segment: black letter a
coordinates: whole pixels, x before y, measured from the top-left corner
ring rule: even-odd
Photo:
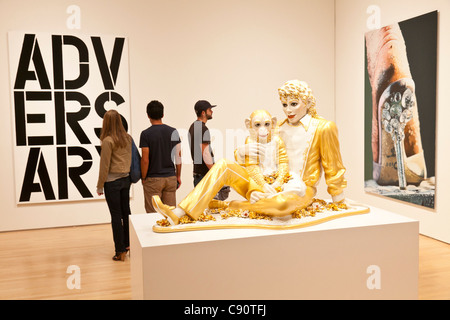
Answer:
[[[56,200],[55,195],[53,191],[49,175],[46,166],[44,159],[40,151],[40,148],[30,148],[30,151],[28,159],[23,183],[20,197],[19,202],[23,202],[30,201],[31,193],[34,192],[40,192],[42,191],[41,187],[42,186],[46,200]],[[33,182],[35,177],[36,169],[40,180],[41,184]]]
[[[45,68],[42,56],[37,40],[35,40],[35,35],[30,34],[26,34],[25,36],[19,61],[14,89],[25,89],[25,85],[26,81],[31,80],[35,80],[38,78],[40,85],[40,89],[51,89],[47,74]],[[33,61],[35,67],[35,71],[28,70],[31,60]]]

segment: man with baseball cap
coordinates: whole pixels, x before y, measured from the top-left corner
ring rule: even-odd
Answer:
[[[207,121],[212,119],[213,112],[212,109],[217,105],[211,105],[211,103],[205,100],[200,100],[195,103],[194,109],[197,116],[197,120],[193,122],[189,129],[189,141],[191,152],[191,156],[194,164],[193,167],[193,178],[194,186],[196,186],[206,174],[215,162],[213,152],[211,148],[211,138],[209,130],[206,125]],[[225,200],[228,196],[230,189],[227,185],[217,193],[216,199],[221,200]]]
[[[205,111],[205,115],[203,116],[206,116],[208,121],[209,120],[212,119],[212,108],[216,107],[216,105],[211,105],[208,101],[204,100],[201,100],[197,101],[194,107],[194,109],[198,117],[202,117],[202,111]],[[209,110],[211,112],[208,112],[208,108]]]

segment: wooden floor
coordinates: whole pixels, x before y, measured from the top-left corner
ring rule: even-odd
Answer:
[[[56,299],[60,300],[71,299],[103,299],[126,300],[131,299],[130,274],[130,260],[127,256],[126,262],[116,262],[111,259],[114,253],[111,228],[109,224],[99,225],[26,231],[6,232],[0,233],[0,299],[4,300],[15,299]],[[450,299],[450,245],[420,235],[419,244],[419,299]],[[76,274],[72,271],[67,272],[68,267],[73,265],[79,270],[81,289],[69,289],[67,284]]]
[[[128,258],[125,262],[111,260],[114,253],[111,226],[109,224],[88,226],[24,231],[0,233],[0,299],[112,299],[116,300],[131,299],[130,270],[130,262]],[[72,265],[79,267],[80,280],[81,288],[69,290],[66,282],[71,276],[75,276],[75,272],[67,273],[67,268]]]

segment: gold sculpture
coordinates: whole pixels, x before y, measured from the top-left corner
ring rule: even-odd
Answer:
[[[171,225],[177,225],[185,220],[198,221],[207,208],[227,209],[228,216],[240,216],[244,212],[256,219],[264,219],[272,217],[289,217],[314,216],[320,206],[323,210],[346,209],[344,191],[347,182],[344,177],[345,169],[341,160],[336,124],[319,117],[315,109],[316,101],[311,90],[305,82],[294,80],[285,83],[278,91],[286,119],[275,126],[276,121],[267,111],[261,110],[256,111],[245,121],[250,133],[245,145],[237,148],[234,161],[223,159],[217,162],[195,188],[174,208],[163,204],[158,196],[153,197],[153,204],[156,210],[164,216]],[[212,202],[214,196],[223,185],[229,185],[246,200],[236,200],[222,206],[215,201]],[[334,204],[326,205],[315,199],[317,185],[323,169],[325,176],[325,180],[328,186],[327,192],[332,196]],[[346,215],[367,212],[367,210],[357,210]],[[275,156],[268,151],[269,147],[275,152]],[[313,201],[320,204],[314,206]],[[227,218],[226,213],[221,219]]]

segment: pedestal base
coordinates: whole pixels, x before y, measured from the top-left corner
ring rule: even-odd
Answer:
[[[418,299],[418,222],[380,209],[370,207],[370,213],[342,218],[306,228],[289,230],[234,229],[195,231],[163,234],[152,232],[152,226],[162,217],[158,214],[140,214],[130,216],[132,294],[134,299],[309,299]]]

